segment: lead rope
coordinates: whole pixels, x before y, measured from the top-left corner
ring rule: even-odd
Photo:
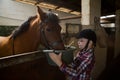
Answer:
[[[94,19],[95,31],[98,31],[101,27],[100,22],[100,18],[95,16]]]

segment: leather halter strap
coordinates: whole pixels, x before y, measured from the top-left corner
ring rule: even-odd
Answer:
[[[63,40],[52,42],[53,43],[48,43],[48,41],[45,34],[44,27],[43,29],[44,22],[41,22],[40,24],[41,28],[41,32],[40,30],[42,38],[44,42],[46,48],[49,49],[53,49],[53,47],[58,45],[63,42],[61,41]]]

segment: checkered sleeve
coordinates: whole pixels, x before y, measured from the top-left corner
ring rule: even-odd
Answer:
[[[73,77],[77,76],[84,71],[85,71],[85,68],[86,70],[88,66],[91,62],[92,58],[91,54],[87,53],[83,55],[78,57],[75,62],[72,63],[72,65],[76,65],[76,67],[75,68],[67,66],[67,65],[63,63],[60,67],[60,70],[66,74],[70,75],[71,76],[75,76]]]

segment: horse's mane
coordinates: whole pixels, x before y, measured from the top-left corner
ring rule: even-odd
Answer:
[[[20,26],[15,29],[12,33],[12,34],[11,38],[15,38],[14,39],[19,35],[23,33],[29,29],[30,24],[31,20],[35,18],[37,16],[33,16],[29,17],[27,21],[26,21]]]
[[[36,16],[32,16],[30,17],[29,17],[27,21],[26,21],[20,26],[15,29],[12,34],[11,38],[14,38],[15,40],[15,38],[23,33],[29,29],[30,24],[31,20],[36,18]],[[46,14],[46,18],[44,22],[48,23],[46,22],[48,22],[56,24],[59,23],[59,18],[53,13],[51,12]]]

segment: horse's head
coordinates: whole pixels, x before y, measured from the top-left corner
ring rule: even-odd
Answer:
[[[59,19],[58,18],[55,14],[51,13],[46,13],[41,10],[40,7],[37,6],[38,14],[37,16],[39,17],[40,29],[40,36],[41,44],[43,44],[46,48],[51,49],[64,49],[64,45],[62,40],[61,37],[61,26],[59,24]]]

